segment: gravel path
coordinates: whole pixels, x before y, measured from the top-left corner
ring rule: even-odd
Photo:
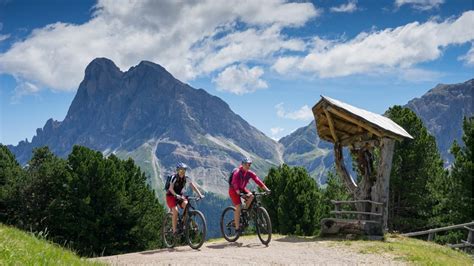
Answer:
[[[371,265],[404,265],[404,262],[394,260],[393,256],[376,254],[363,254],[342,245],[334,245],[334,241],[317,241],[285,236],[276,236],[267,247],[261,244],[256,236],[246,236],[241,238],[235,243],[230,243],[223,240],[206,242],[200,250],[194,250],[187,246],[180,247],[172,249],[163,249],[98,258],[96,259],[114,265],[240,265],[244,264],[257,265]]]

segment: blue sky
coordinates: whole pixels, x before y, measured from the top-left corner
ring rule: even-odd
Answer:
[[[439,83],[459,83],[474,77],[474,21],[473,0],[435,0],[305,1],[289,2],[277,0],[255,1],[175,1],[52,1],[0,0],[0,143],[16,145],[20,140],[31,139],[49,118],[62,121],[82,79],[85,67],[94,57],[109,57],[124,71],[146,59],[162,65],[176,77],[196,88],[202,88],[226,101],[236,113],[270,137],[277,139],[312,121],[311,108],[322,94],[380,114],[395,103],[402,105],[415,97],[419,97]]]

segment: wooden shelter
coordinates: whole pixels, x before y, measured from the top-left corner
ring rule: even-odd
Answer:
[[[354,198],[354,201],[346,202],[336,202],[336,215],[347,214],[355,214],[359,216],[356,220],[340,219],[322,219],[323,233],[338,232],[340,230],[333,230],[335,225],[338,228],[358,228],[368,234],[372,234],[378,230],[380,235],[387,228],[388,208],[389,182],[395,141],[405,138],[413,138],[403,128],[388,118],[321,95],[321,99],[312,109],[316,122],[317,131],[320,138],[334,144],[335,159],[337,172],[342,178],[344,183]],[[356,162],[361,178],[357,184],[345,167],[342,147],[348,147]],[[338,210],[338,205],[342,203],[355,203],[356,211],[345,212]],[[374,156],[377,149],[378,151],[377,165],[375,165]]]

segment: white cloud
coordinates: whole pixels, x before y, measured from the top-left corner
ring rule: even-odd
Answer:
[[[258,89],[264,89],[268,87],[267,83],[260,78],[265,72],[259,67],[254,67],[249,69],[246,65],[234,65],[227,68],[219,74],[216,78],[212,80],[217,85],[217,89],[221,91],[227,91],[239,95],[256,91]]]
[[[13,96],[11,99],[11,103],[15,104],[19,102],[21,98],[25,95],[35,95],[41,89],[34,84],[27,81],[23,81],[19,80],[15,88]]]
[[[285,118],[295,120],[308,121],[314,118],[313,117],[313,116],[311,108],[307,105],[302,106],[300,109],[292,112],[288,112],[284,109],[283,104],[284,103],[280,103],[275,106],[277,110],[277,116],[283,118]]]
[[[436,8],[439,8],[440,5],[444,3],[444,0],[397,0],[395,1],[395,5],[398,9],[399,8],[403,5],[409,5],[418,10],[424,11],[429,10]]]
[[[474,41],[474,17],[474,10],[463,13],[458,19],[449,19],[442,22],[430,21],[423,23],[415,22],[392,29],[387,29],[366,33],[361,33],[353,39],[348,41],[336,41],[328,42],[324,49],[319,48],[313,50],[303,57],[281,57],[274,63],[273,68],[281,74],[286,74],[292,71],[296,71],[316,74],[324,78],[345,76],[355,74],[364,74],[390,72],[413,68],[416,64],[435,60],[441,56],[444,48],[448,46]]]
[[[275,136],[284,131],[284,128],[279,127],[275,127],[270,129],[272,137],[273,136]]]
[[[275,127],[270,129],[271,136],[270,136],[273,140],[277,141],[282,137],[281,134],[284,130],[284,128],[279,127]]]
[[[88,22],[78,25],[58,22],[35,30],[24,40],[16,42],[5,52],[0,55],[0,73],[9,73],[21,81],[27,81],[41,88],[51,88],[57,90],[75,90],[82,79],[85,67],[95,57],[107,57],[114,61],[124,71],[144,59],[161,64],[178,78],[185,81],[220,70],[237,62],[257,61],[269,61],[274,53],[290,50],[302,51],[306,47],[303,41],[284,36],[281,32],[285,27],[299,27],[320,14],[319,10],[310,3],[287,3],[282,0],[246,1],[231,0],[227,1],[175,1],[171,0],[155,1],[121,1],[99,0],[94,10],[94,15]]]
[[[331,7],[330,10],[331,12],[348,13],[352,13],[356,11],[357,11],[357,1],[355,0],[351,0],[346,3],[347,4],[342,4],[339,6],[335,7]]]
[[[471,47],[467,54],[461,57],[460,58],[460,59],[465,61],[468,65],[474,66],[474,42],[471,46]]]
[[[0,42],[5,40],[9,38],[11,36],[8,34],[0,34]]]
[[[409,68],[405,69],[402,69],[399,71],[399,75],[402,79],[413,82],[419,82],[434,81],[439,79],[442,75],[441,73],[437,72],[431,71],[415,68]]]

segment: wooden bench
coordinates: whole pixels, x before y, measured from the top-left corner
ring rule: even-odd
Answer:
[[[374,236],[383,236],[382,217],[382,203],[366,200],[340,201],[331,200],[331,203],[335,205],[335,210],[330,212],[336,216],[335,218],[325,218],[321,220],[321,235],[344,234],[354,234]],[[353,211],[343,210],[341,206],[345,204],[370,204],[372,212]]]

